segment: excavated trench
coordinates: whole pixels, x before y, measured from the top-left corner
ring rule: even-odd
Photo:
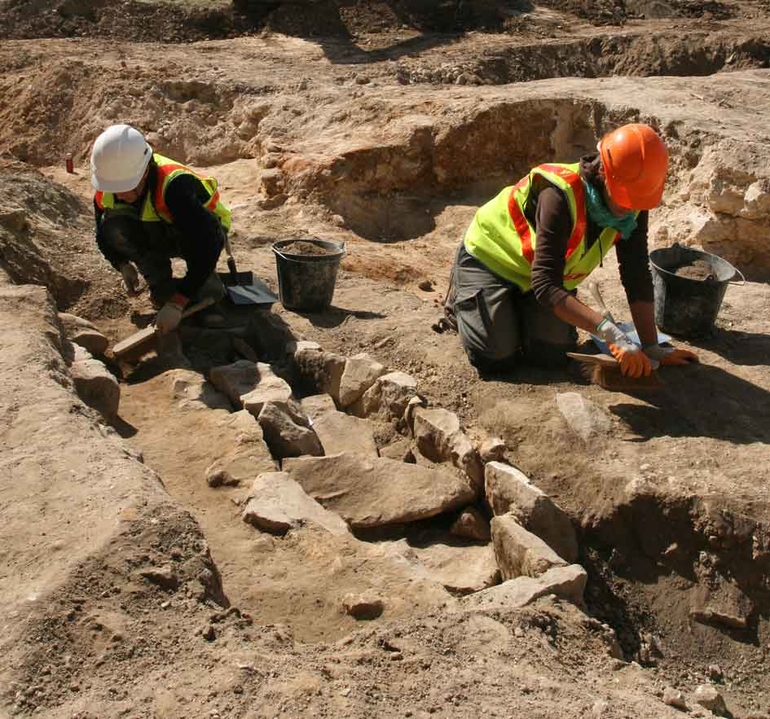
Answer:
[[[588,613],[614,630],[625,659],[661,668],[671,676],[702,672],[705,664],[731,665],[730,681],[740,684],[742,666],[764,662],[770,610],[770,533],[752,518],[752,508],[720,506],[706,499],[642,492],[607,509],[588,507],[571,515],[581,547],[578,560],[589,572],[585,596]],[[411,552],[444,542],[458,550],[484,545],[447,534],[462,507],[409,523],[392,522],[381,528],[358,527],[353,534],[372,549],[361,554],[346,541],[259,534],[239,517],[247,501],[248,483],[212,488],[204,480],[219,442],[237,442],[221,423],[236,408],[183,410],[168,383],[151,362],[124,370],[120,432],[135,444],[164,481],[170,494],[195,515],[210,543],[229,600],[265,622],[287,624],[304,641],[332,640],[350,632],[355,622],[339,610],[340,587],[359,593],[370,584],[394,596],[403,591],[414,603],[394,602],[394,617],[419,615],[444,601],[427,588],[411,589],[398,572],[379,577],[386,545],[406,541]],[[417,127],[404,142],[350,150],[295,177],[287,168],[281,179],[261,192],[278,207],[291,196],[313,202],[337,216],[355,239],[384,244],[405,243],[441,231],[441,214],[459,205],[473,205],[544,157],[574,159],[593,149],[599,128],[634,120],[657,122],[635,110],[609,110],[597,100],[547,99],[504,103],[472,113],[467,122],[437,130]],[[767,67],[767,40],[716,41],[609,36],[488,56],[474,64],[437,70],[404,60],[395,71],[407,83],[456,83],[464,72],[468,83],[496,84],[569,74],[595,78],[616,73],[704,75],[732,67]],[[74,262],[61,238],[46,243],[45,228],[55,224],[74,234],[83,230],[58,186],[46,195],[54,205],[35,206],[33,179],[22,182],[21,214],[0,216],[4,248],[3,267],[16,282],[45,283],[65,310],[79,302],[95,311],[89,318],[96,322],[126,312],[114,297],[90,303],[87,260]],[[227,334],[191,328],[184,337],[197,372],[241,359],[233,339],[242,339],[290,385],[298,401],[329,387],[311,373],[303,375],[289,359],[284,346],[294,338],[284,319],[249,330],[249,323]],[[664,130],[672,153],[672,186],[697,198],[697,189],[690,189],[691,173],[709,151],[709,135],[667,125]],[[379,420],[371,435],[381,454],[401,442],[404,464],[422,465],[402,412]],[[233,104],[211,85],[170,81],[157,89],[172,103],[218,104],[231,113]],[[480,589],[444,585],[453,597],[471,594]],[[729,176],[744,191],[757,177]],[[475,506],[488,523],[489,507],[480,499]],[[286,459],[273,446],[271,462]],[[30,242],[35,222],[44,229]],[[33,156],[47,165],[59,159]],[[728,681],[714,670],[714,681]],[[341,356],[354,351],[335,347]]]

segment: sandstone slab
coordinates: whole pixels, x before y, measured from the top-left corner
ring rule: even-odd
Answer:
[[[398,371],[382,375],[375,382],[350,408],[351,413],[360,417],[378,416],[384,419],[401,419],[411,399],[417,396],[417,381],[408,374]]]
[[[538,577],[554,567],[566,566],[568,563],[553,551],[543,540],[520,525],[514,516],[509,514],[492,518],[491,528],[497,562],[504,580],[512,579],[523,575],[533,577]]]
[[[519,608],[527,605],[544,596],[554,595],[578,605],[583,605],[583,596],[588,575],[582,566],[574,564],[568,566],[553,568],[537,578],[523,576],[505,581],[498,585],[463,598],[460,602],[460,610],[502,610]]]
[[[378,452],[374,437],[374,424],[367,420],[359,418],[337,411],[328,411],[317,417],[312,426],[322,445],[324,454],[329,455],[344,452],[354,452],[374,457],[378,457]]]
[[[339,395],[339,402],[341,407],[348,407],[361,397],[374,383],[379,377],[386,373],[385,367],[367,354],[363,353],[348,358],[341,377]]]
[[[313,422],[318,418],[327,412],[337,411],[337,408],[332,397],[328,394],[320,394],[303,398],[300,402],[301,409]]]
[[[305,388],[320,394],[329,394],[335,402],[339,402],[340,385],[346,362],[345,357],[318,349],[316,343],[298,342],[294,357],[296,367]]]
[[[261,427],[255,418],[246,409],[232,414],[225,415],[221,423],[234,433],[234,442],[232,448],[216,459],[206,470],[206,480],[209,486],[238,486],[253,481],[260,473],[276,471],[276,464],[264,439]]]
[[[92,357],[89,352],[79,345],[73,345],[74,358],[70,366],[70,371],[77,393],[85,404],[95,409],[104,417],[109,420],[117,416],[120,402],[120,386],[117,380],[109,371],[102,362]]]
[[[263,531],[275,534],[284,534],[291,529],[295,529],[309,523],[315,524],[335,535],[349,535],[348,525],[337,515],[325,509],[321,505],[306,494],[300,485],[284,472],[261,473],[253,483],[250,498],[242,514],[242,520]]]
[[[480,491],[484,484],[484,467],[478,454],[466,434],[461,430],[460,421],[456,414],[440,408],[432,409],[419,407],[414,410],[413,431],[417,446],[423,456],[435,462],[450,462],[465,472]]]
[[[351,453],[343,453],[338,455],[314,458],[309,457],[286,461],[283,466],[303,487],[305,491],[328,508],[338,513],[354,528],[367,528],[425,519],[470,503],[476,495],[462,478],[451,472],[438,471],[381,457],[373,458]]]
[[[411,551],[416,559],[424,566],[430,578],[442,584],[446,589],[454,594],[466,594],[479,591],[498,584],[501,577],[492,544],[461,546],[437,543],[424,547],[411,547]]]
[[[171,393],[174,398],[178,400],[178,407],[192,409],[221,409],[232,410],[232,405],[227,396],[220,392],[200,374],[191,370],[177,369],[167,371]]]
[[[511,512],[521,525],[541,538],[560,556],[568,562],[574,562],[578,555],[578,546],[574,528],[570,519],[562,509],[537,487],[531,483],[526,475],[516,468],[499,462],[489,462],[485,468],[485,483],[487,500],[494,514],[499,515]]]
[[[282,403],[267,402],[262,405],[258,420],[263,431],[265,440],[273,456],[278,458],[295,457],[303,455],[311,455],[318,456],[323,454],[323,449],[316,433],[310,428],[297,423],[294,416],[287,411]]]

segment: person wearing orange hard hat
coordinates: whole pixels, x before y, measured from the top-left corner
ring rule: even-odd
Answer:
[[[535,167],[515,185],[507,187],[476,212],[455,258],[444,310],[449,324],[456,327],[471,363],[482,371],[505,369],[520,359],[548,367],[567,363],[566,352],[575,348],[578,327],[604,340],[626,376],[637,377],[650,375],[653,361],[666,365],[684,365],[699,360],[693,352],[658,344],[654,315],[654,297],[647,248],[648,212],[660,203],[665,185],[669,155],[663,139],[649,125],[634,123],[620,127],[601,137],[595,154],[584,156],[576,164],[546,163]],[[576,288],[591,274],[612,247],[616,248],[621,278],[641,345],[637,344],[618,326],[577,299]]]

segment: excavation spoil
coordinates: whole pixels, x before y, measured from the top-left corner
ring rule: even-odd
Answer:
[[[716,277],[713,269],[710,263],[704,260],[696,260],[690,264],[682,266],[676,269],[675,273],[677,276],[696,281],[716,281]]]
[[[333,255],[339,252],[307,241],[296,241],[281,248],[282,253],[290,255],[302,255],[325,256]]]

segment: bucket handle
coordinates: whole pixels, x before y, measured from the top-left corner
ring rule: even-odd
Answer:
[[[740,275],[741,279],[740,283],[736,282],[732,279],[729,282],[729,284],[734,284],[738,286],[743,286],[747,283],[745,277],[741,271],[737,268],[733,267],[733,268],[738,275]]]
[[[292,262],[313,262],[313,260],[308,260],[302,259],[303,255],[288,255],[284,254],[281,250],[273,246],[272,249],[274,253],[283,259]],[[341,261],[346,255],[346,243],[347,242],[343,241],[340,246],[341,255],[338,257]]]

